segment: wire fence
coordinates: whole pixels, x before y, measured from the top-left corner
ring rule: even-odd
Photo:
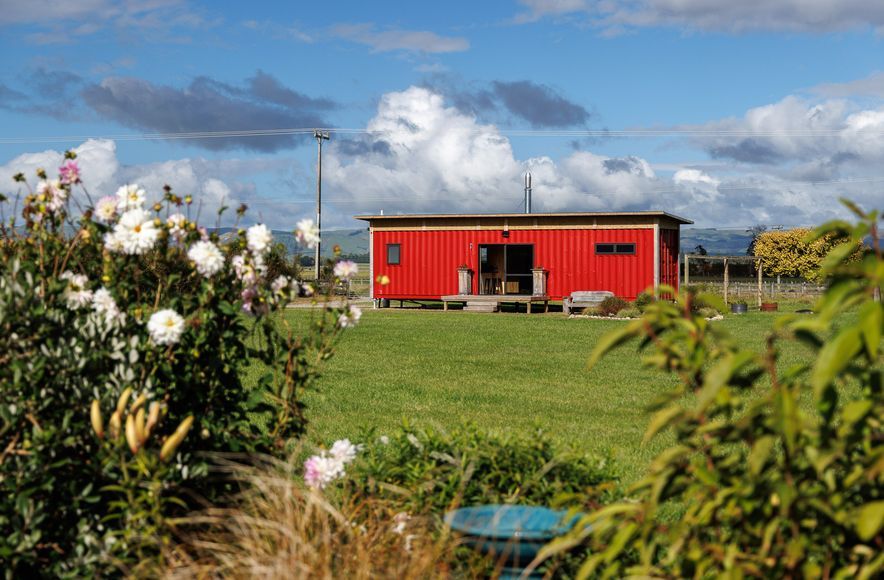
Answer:
[[[821,296],[825,290],[825,286],[817,283],[800,280],[779,281],[775,280],[762,280],[762,299],[771,299],[810,298]],[[748,279],[738,280],[730,279],[728,286],[728,294],[730,298],[743,298],[748,299],[757,297],[758,283],[756,279]],[[692,275],[689,286],[696,287],[703,291],[719,294],[723,293],[723,281],[719,279],[703,279],[695,280]]]

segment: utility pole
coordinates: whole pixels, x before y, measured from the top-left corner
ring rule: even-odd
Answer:
[[[320,283],[321,261],[321,240],[322,236],[321,229],[321,194],[322,172],[322,144],[323,140],[329,140],[329,132],[315,129],[313,135],[318,143],[317,174],[317,194],[316,217],[316,225],[320,241],[316,243],[315,254],[315,276],[316,284]]]

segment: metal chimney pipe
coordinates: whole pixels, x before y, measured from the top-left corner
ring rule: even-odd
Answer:
[[[531,206],[532,180],[530,171],[525,173],[525,213],[528,214],[532,213]]]

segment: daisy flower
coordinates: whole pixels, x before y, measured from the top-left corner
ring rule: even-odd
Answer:
[[[66,280],[68,283],[63,295],[69,309],[75,310],[88,305],[92,299],[93,293],[86,288],[88,281],[87,275],[79,274],[75,274],[70,271],[65,271],[60,276],[61,280]]]
[[[150,317],[147,326],[151,338],[157,345],[170,345],[178,343],[185,329],[185,322],[183,318],[173,310],[169,309],[165,309],[156,312]]]
[[[116,197],[112,196],[107,196],[100,199],[96,204],[94,215],[96,219],[106,224],[111,222],[116,217],[116,213],[118,201]]]
[[[314,249],[320,240],[319,231],[312,219],[304,219],[299,221],[295,232],[295,236],[298,243],[305,246],[310,249]]]
[[[203,276],[208,278],[221,271],[224,265],[224,256],[214,243],[207,241],[199,241],[192,245],[188,252],[188,256],[194,263],[198,272]]]
[[[334,275],[338,278],[344,280],[348,280],[355,276],[358,272],[358,265],[354,262],[350,260],[344,260],[336,263],[334,269]]]
[[[253,252],[257,254],[261,254],[268,250],[272,241],[272,234],[265,224],[258,224],[250,227],[246,232],[247,244],[248,248]]]
[[[146,192],[136,184],[129,184],[119,188],[116,193],[118,204],[118,208],[122,211],[138,208],[142,208],[145,202]]]

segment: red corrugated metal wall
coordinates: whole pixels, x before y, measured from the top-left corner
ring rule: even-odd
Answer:
[[[555,300],[578,290],[608,290],[623,298],[634,299],[637,294],[653,284],[654,229],[511,230],[508,238],[503,238],[501,230],[407,231],[374,231],[374,276],[387,275],[391,282],[385,286],[375,285],[375,298],[412,299],[437,299],[443,295],[457,294],[457,266],[466,263],[475,273],[478,269],[478,245],[483,244],[534,244],[534,267],[541,266],[548,270],[548,294]],[[595,243],[636,243],[636,255],[597,255],[594,250]],[[386,244],[400,244],[401,253],[400,265],[387,265]],[[477,292],[478,279],[474,274],[473,293]]]
[[[678,269],[679,247],[679,230],[660,229],[660,284],[664,285],[668,285],[678,290]]]

